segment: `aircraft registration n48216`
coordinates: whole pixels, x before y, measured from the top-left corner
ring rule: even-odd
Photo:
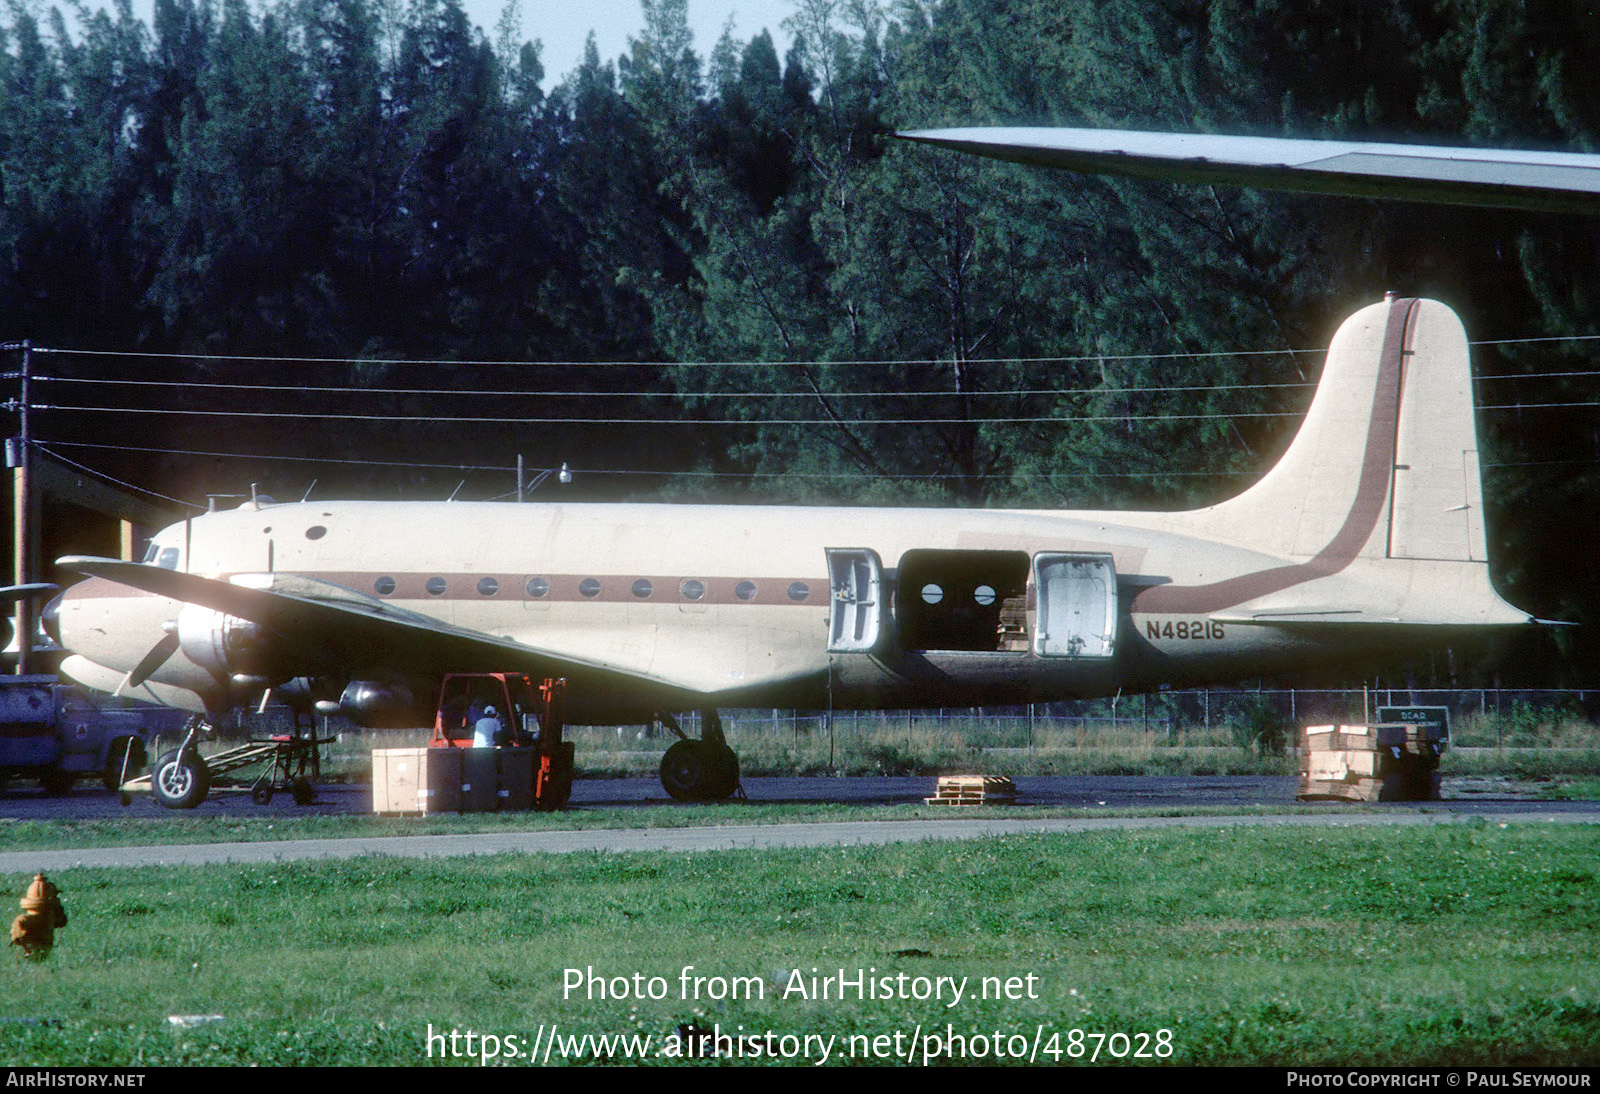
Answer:
[[[1251,489],[1218,505],[1177,513],[603,504],[364,502],[252,504],[175,524],[155,536],[144,564],[73,556],[59,563],[89,577],[64,593],[59,611],[67,674],[89,686],[215,715],[270,688],[370,724],[423,724],[444,673],[497,671],[565,678],[568,720],[588,724],[634,724],[692,709],[712,712],[702,749],[726,754],[714,710],[746,706],[857,709],[1019,703],[1244,678],[1345,658],[1360,650],[1439,644],[1467,632],[1534,622],[1496,595],[1488,568],[1467,339],[1454,312],[1434,300],[1389,299],[1356,312],[1336,332],[1309,412],[1284,457]],[[729,793],[734,785],[715,777],[682,796]]]

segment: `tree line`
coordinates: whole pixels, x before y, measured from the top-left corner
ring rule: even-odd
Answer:
[[[1493,559],[1505,594],[1541,616],[1595,621],[1599,425],[1589,344],[1596,331],[1596,227],[1589,219],[1088,178],[982,161],[905,144],[894,131],[943,125],[1060,124],[1590,150],[1597,140],[1600,26],[1577,6],[1468,0],[1376,0],[1336,5],[1250,0],[795,0],[784,57],[768,35],[695,43],[682,0],[642,0],[646,27],[625,52],[548,81],[513,0],[489,32],[472,27],[457,0],[157,0],[148,26],[125,1],[68,15],[29,0],[7,0],[0,22],[0,337],[82,352],[40,357],[48,401],[39,435],[87,464],[189,496],[260,480],[270,491],[442,497],[469,467],[573,464],[572,496],[1110,507],[1202,505],[1243,488],[1285,445],[1339,318],[1388,291],[1440,297],[1464,316],[1476,354],[1483,442]],[[1563,671],[1581,678],[1594,644],[1564,636]],[[510,488],[499,473],[470,479],[478,497]]]

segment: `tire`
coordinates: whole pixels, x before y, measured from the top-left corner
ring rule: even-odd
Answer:
[[[196,752],[188,752],[180,759],[179,750],[173,750],[163,755],[157,762],[152,778],[152,793],[159,804],[172,809],[187,809],[196,807],[205,799],[209,790],[210,774],[202,758]]]
[[[712,780],[708,800],[723,800],[732,796],[738,788],[740,780],[740,767],[737,755],[729,746],[723,746],[711,748],[711,766]]]
[[[274,794],[274,789],[268,780],[262,779],[252,785],[250,795],[253,803],[263,806],[270,804]]]
[[[135,777],[143,772],[147,758],[143,742],[134,737],[125,737],[114,741],[108,751],[102,775],[102,783],[107,790],[115,792],[119,790],[124,780],[124,760],[126,756],[126,777]]]
[[[44,772],[39,779],[40,784],[45,794],[51,797],[61,797],[69,793],[76,779],[76,774],[57,767],[52,767]]]
[[[313,803],[316,797],[315,787],[306,776],[298,776],[291,782],[291,794],[296,805],[305,806]]]
[[[726,746],[710,746],[698,741],[678,741],[668,748],[661,765],[660,776],[664,788],[671,797],[680,801],[714,801],[729,797],[739,785],[739,766],[736,754]]]

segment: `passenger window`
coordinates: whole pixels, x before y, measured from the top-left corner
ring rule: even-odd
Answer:
[[[742,581],[735,587],[735,594],[738,599],[748,602],[753,601],[757,595],[757,587],[752,581]]]
[[[695,579],[690,579],[683,582],[681,588],[681,594],[685,600],[696,601],[702,599],[705,594],[705,586],[702,581]]]
[[[179,549],[175,547],[168,547],[161,551],[157,561],[158,567],[172,570],[177,570],[179,555]]]
[[[653,589],[652,583],[647,579],[640,578],[634,582],[632,588],[632,592],[635,597],[642,599],[647,599],[652,595]]]

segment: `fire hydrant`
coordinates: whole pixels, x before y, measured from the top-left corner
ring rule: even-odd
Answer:
[[[59,891],[41,872],[35,878],[19,902],[23,912],[14,921],[11,927],[11,944],[22,947],[24,955],[33,959],[40,959],[48,953],[53,944],[55,929],[67,926],[68,918],[59,896]]]

